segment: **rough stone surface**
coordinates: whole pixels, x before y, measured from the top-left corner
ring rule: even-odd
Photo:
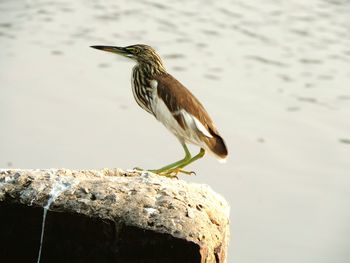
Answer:
[[[179,180],[162,177],[146,172],[125,172],[118,169],[90,170],[77,171],[62,169],[51,169],[47,170],[0,170],[0,253],[3,259],[16,259],[28,262],[35,262],[38,255],[43,215],[43,209],[54,194],[53,188],[63,190],[50,206],[46,221],[42,251],[41,262],[112,262],[226,262],[226,253],[229,230],[229,207],[225,200],[207,186],[189,183]],[[21,245],[22,253],[16,254],[17,247]]]

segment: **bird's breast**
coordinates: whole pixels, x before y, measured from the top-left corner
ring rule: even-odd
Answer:
[[[140,75],[138,71],[134,71],[132,75],[131,82],[132,89],[133,95],[138,105],[143,109],[148,112],[152,114],[155,114],[152,110],[152,99],[153,101],[152,89],[147,81],[144,80]]]

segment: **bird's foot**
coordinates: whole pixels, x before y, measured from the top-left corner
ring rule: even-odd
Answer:
[[[174,178],[178,179],[177,175],[180,173],[185,174],[192,176],[197,174],[193,171],[188,171],[184,170],[181,168],[173,168],[168,170],[164,170],[160,169],[152,170],[143,169],[139,167],[135,167],[134,170],[141,172],[144,171],[148,171],[154,173],[158,175],[163,176],[170,178]]]
[[[150,172],[158,175],[163,176],[170,178],[174,178],[178,179],[177,174],[172,171],[163,171],[160,169],[144,169],[139,167],[135,167],[132,169],[138,172]]]
[[[193,171],[188,171],[184,170],[181,168],[174,168],[172,169],[160,172],[157,173],[157,174],[168,177],[173,178],[177,178],[177,175],[180,173],[190,175],[195,175],[197,174]]]
[[[193,171],[187,171],[180,168],[176,169],[177,170],[177,174],[178,173],[186,174],[190,176],[194,176],[197,174]]]

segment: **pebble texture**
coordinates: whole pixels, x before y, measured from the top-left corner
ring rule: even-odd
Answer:
[[[225,262],[229,230],[229,207],[226,201],[207,186],[190,183],[181,180],[165,178],[146,172],[126,172],[118,169],[90,170],[75,171],[64,169],[32,170],[13,170],[0,170],[0,214],[5,216],[0,221],[3,233],[0,243],[2,250],[14,235],[15,227],[26,225],[21,233],[30,229],[38,229],[30,243],[39,243],[42,219],[42,208],[46,206],[55,188],[65,190],[56,197],[50,206],[46,224],[43,246],[42,261],[58,261],[58,255],[52,258],[58,238],[62,247],[72,248],[77,243],[80,247],[72,252],[62,249],[59,256],[75,257],[70,254],[86,249],[90,250],[82,254],[88,255],[91,262],[95,256],[97,261],[111,262],[117,259],[122,262],[173,262]],[[82,232],[68,242],[66,237],[59,237],[63,232],[69,230],[68,235],[74,236],[74,230]],[[136,250],[142,254],[143,259],[135,255]],[[22,221],[31,218],[31,223]],[[25,235],[34,235],[34,230]],[[83,256],[75,255],[83,261]],[[61,257],[59,260],[68,260]],[[34,245],[33,250],[38,248]]]

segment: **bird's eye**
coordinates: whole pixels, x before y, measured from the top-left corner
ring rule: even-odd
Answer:
[[[140,51],[136,48],[132,47],[128,47],[127,50],[132,53],[135,54],[136,54]]]

